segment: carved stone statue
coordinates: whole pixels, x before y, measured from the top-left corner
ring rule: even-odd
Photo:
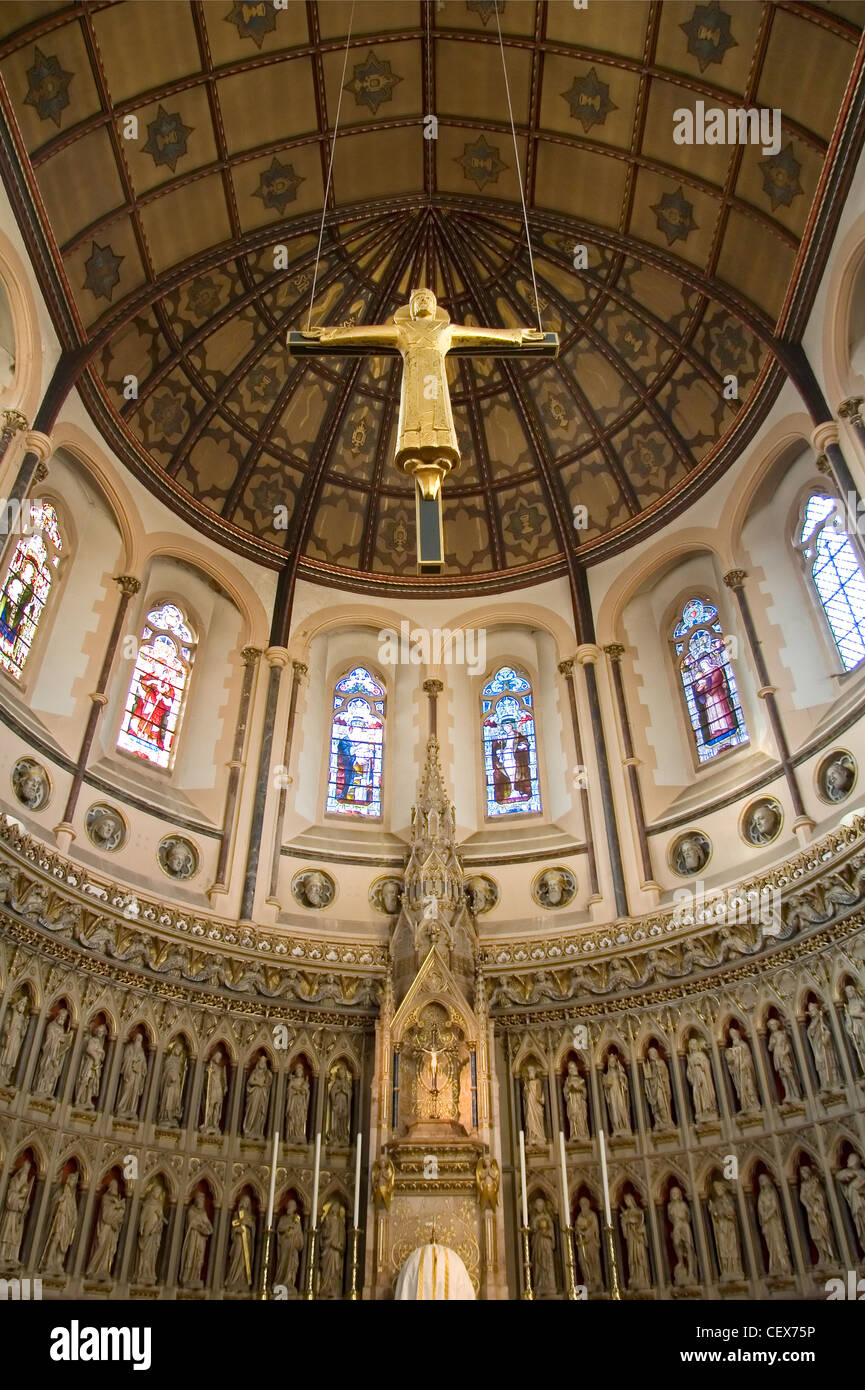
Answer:
[[[331,1075],[328,1091],[329,1119],[327,1134],[327,1142],[336,1146],[348,1146],[350,1142],[350,1128],[353,1085],[351,1076],[345,1063],[339,1062]]]
[[[865,1077],[865,998],[856,986],[848,984],[844,990],[843,1012],[845,1027],[851,1039],[858,1062],[863,1075]]]
[[[227,1085],[226,1065],[222,1050],[217,1048],[207,1064],[203,1110],[202,1134],[219,1135],[222,1131],[222,1114]]]
[[[245,1192],[240,1198],[231,1220],[231,1234],[229,1252],[229,1263],[226,1281],[226,1288],[234,1291],[250,1289],[252,1284],[252,1268],[255,1233],[255,1219],[251,1199]]]
[[[148,1188],[141,1205],[138,1221],[138,1241],[134,1280],[141,1285],[153,1285],[156,1281],[156,1268],[164,1230],[167,1220],[165,1213],[165,1190],[161,1182],[157,1181]]]
[[[723,1181],[717,1180],[712,1183],[712,1193],[708,1204],[713,1226],[720,1269],[720,1277],[722,1281],[744,1279],[741,1257],[738,1222],[734,1200]]]
[[[810,1165],[802,1164],[799,1173],[799,1198],[807,1214],[809,1235],[818,1252],[818,1265],[833,1266],[837,1258],[832,1231],[831,1221],[822,1184]]]
[[[176,1041],[170,1048],[165,1057],[157,1111],[157,1123],[173,1127],[179,1126],[182,1110],[183,1087],[186,1064],[186,1053],[181,1041]]]
[[[671,1096],[671,1084],[668,1066],[657,1047],[651,1045],[644,1063],[644,1089],[652,1117],[653,1126],[656,1130],[663,1131],[673,1127]]]
[[[592,1208],[588,1197],[584,1196],[579,1199],[579,1210],[574,1222],[574,1230],[581,1272],[586,1286],[596,1288],[602,1285],[600,1250],[600,1229],[597,1215]]]
[[[530,1064],[527,1068],[522,1083],[523,1105],[526,1141],[529,1146],[544,1146],[547,1141],[544,1116],[545,1100],[542,1081],[535,1066]]]
[[[539,1195],[534,1199],[534,1209],[530,1219],[532,1276],[535,1295],[540,1298],[556,1294],[555,1264],[554,1259],[555,1235],[554,1224],[544,1197]]]
[[[189,1289],[201,1289],[203,1285],[202,1273],[208,1240],[213,1231],[213,1226],[207,1214],[204,1191],[199,1190],[187,1210],[185,1235],[181,1256],[179,1279],[182,1286]]]
[[[752,1113],[758,1111],[761,1107],[751,1050],[740,1029],[735,1026],[729,1028],[730,1042],[726,1049],[726,1055],[733,1084],[742,1113]]]
[[[850,1211],[862,1254],[865,1255],[865,1171],[862,1167],[862,1162],[858,1153],[853,1152],[848,1157],[846,1167],[838,1173],[838,1181],[841,1185]]]
[[[670,1222],[672,1242],[677,1261],[673,1269],[674,1283],[680,1287],[692,1286],[696,1281],[697,1275],[696,1257],[693,1237],[691,1213],[680,1188],[675,1185],[670,1191],[667,1207],[667,1215]]]
[[[567,1073],[563,1086],[563,1092],[568,1120],[570,1141],[588,1141],[589,1137],[586,1083],[580,1073],[575,1061],[569,1060],[567,1067]]]
[[[717,1118],[718,1114],[717,1100],[710,1062],[699,1038],[692,1036],[689,1041],[686,1072],[691,1088],[697,1122]]]
[[[632,1134],[629,1103],[629,1086],[628,1079],[617,1053],[613,1051],[609,1054],[605,1071],[602,1080],[605,1093],[612,1135]]]
[[[270,1092],[273,1079],[271,1069],[266,1056],[261,1054],[248,1077],[246,1103],[242,1129],[245,1138],[256,1140],[263,1139],[267,1116]]]
[[[86,1272],[89,1277],[110,1278],[125,1211],[126,1199],[119,1193],[119,1183],[112,1177],[101,1199],[94,1242]]]
[[[81,1060],[74,1096],[75,1105],[82,1109],[92,1110],[99,1091],[105,1056],[107,1028],[104,1023],[100,1023],[88,1034]]]
[[[807,1026],[807,1033],[819,1079],[819,1090],[824,1091],[837,1091],[841,1085],[841,1076],[832,1035],[821,1005],[815,1001],[811,1001],[808,1006],[809,1022]]]
[[[74,1169],[69,1171],[55,1196],[43,1256],[45,1272],[50,1275],[62,1275],[67,1254],[75,1235],[78,1217],[78,1194],[79,1172]]]
[[[757,1216],[769,1255],[769,1275],[789,1275],[792,1271],[791,1261],[782,1212],[777,1191],[766,1173],[760,1173],[758,1184]]]
[[[0,1044],[0,1084],[8,1084],[16,1069],[27,1030],[30,1014],[29,1000],[22,994],[17,1000],[10,1004],[7,1015]]]
[[[286,1287],[289,1297],[296,1295],[299,1264],[304,1242],[301,1216],[298,1211],[296,1201],[290,1197],[277,1225],[277,1262],[274,1283]]]
[[[32,1194],[34,1173],[31,1163],[26,1158],[14,1172],[8,1183],[4,1204],[2,1220],[0,1224],[0,1266],[7,1268],[17,1268],[20,1263],[20,1249],[24,1231],[24,1225]]]
[[[33,1089],[35,1096],[50,1097],[54,1095],[61,1072],[65,1055],[72,1043],[72,1030],[67,1028],[68,1011],[65,1007],[60,1009],[55,1017],[47,1025],[40,1053]]]
[[[136,1032],[124,1047],[121,1068],[121,1078],[116,1107],[117,1117],[136,1119],[147,1075],[147,1055],[144,1049],[142,1035]]]
[[[801,1093],[792,1046],[789,1037],[780,1020],[773,1017],[768,1020],[768,1037],[767,1044],[774,1068],[784,1089],[783,1102],[801,1100]]]
[[[343,1293],[344,1265],[346,1242],[346,1216],[344,1208],[338,1200],[332,1200],[324,1209],[321,1227],[321,1234],[318,1296],[322,1298],[341,1298]]]
[[[286,1137],[289,1142],[306,1144],[309,1102],[310,1098],[310,1084],[302,1065],[299,1061],[293,1068],[288,1082],[286,1108]]]
[[[620,1224],[627,1248],[629,1274],[628,1287],[633,1290],[649,1288],[651,1283],[649,1264],[645,1214],[638,1206],[633,1193],[627,1192],[624,1199],[624,1206],[620,1213]]]

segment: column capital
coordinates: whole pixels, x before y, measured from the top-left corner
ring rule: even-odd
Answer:
[[[829,420],[818,423],[811,432],[811,443],[816,452],[822,453],[830,446],[839,442],[839,429],[836,420]]]
[[[267,648],[265,652],[265,657],[268,663],[272,667],[282,668],[286,666],[289,660],[289,654],[287,649],[283,646],[275,645]]]
[[[605,645],[603,649],[611,662],[620,661],[626,650],[623,644],[617,643],[611,643]]]
[[[570,658],[565,660],[560,661],[557,668],[560,674],[567,678],[572,673],[574,661],[574,658]]]
[[[29,429],[29,423],[25,415],[20,411],[13,409],[7,409],[2,412],[3,424],[3,431],[13,435],[23,430]]]
[[[822,453],[817,456],[815,462],[817,470],[822,474],[832,477],[831,467],[826,453]]]
[[[114,576],[114,582],[118,584],[124,597],[130,598],[139,592],[141,587],[140,581],[136,577],[125,575]]]
[[[434,699],[443,691],[444,687],[443,682],[435,678],[431,678],[423,681],[423,688],[431,700]]]
[[[253,646],[246,646],[241,651],[241,658],[244,666],[248,666],[256,663],[262,655],[261,649]]]
[[[308,666],[304,663],[298,660],[294,660],[292,664],[295,679],[299,681],[308,675]]]
[[[851,396],[839,404],[837,411],[840,418],[861,423],[861,406],[865,403],[865,399],[861,396]]]
[[[588,664],[594,664],[599,660],[601,653],[600,647],[593,643],[584,643],[579,646],[574,656],[581,666]]]
[[[25,436],[25,451],[35,453],[41,461],[45,461],[51,454],[53,447],[50,437],[42,432],[30,430]]]
[[[37,463],[34,475],[34,482],[37,486],[48,477],[49,471],[47,464],[41,460]]]
[[[732,569],[723,576],[723,582],[729,588],[737,591],[742,589],[747,575],[747,571],[740,569]]]

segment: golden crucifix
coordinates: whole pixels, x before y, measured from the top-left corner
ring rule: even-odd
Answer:
[[[440,573],[444,562],[441,510],[441,484],[444,477],[460,463],[460,451],[453,419],[444,358],[450,353],[463,356],[557,356],[558,335],[531,328],[489,328],[453,324],[431,290],[420,287],[386,324],[345,327],[319,327],[288,333],[287,346],[294,357],[323,354],[378,355],[402,355],[403,371],[395,465],[416,480],[419,573]]]

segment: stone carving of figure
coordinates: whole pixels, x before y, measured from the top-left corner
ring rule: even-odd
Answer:
[[[803,1163],[799,1172],[799,1198],[807,1214],[809,1235],[818,1252],[818,1265],[832,1265],[837,1261],[831,1223],[825,1195],[821,1182],[809,1165]]]
[[[176,1041],[169,1050],[165,1058],[157,1112],[157,1123],[174,1127],[178,1125],[181,1118],[183,1086],[186,1063],[186,1057],[184,1047],[180,1041]]]
[[[780,1020],[773,1017],[768,1020],[768,1047],[774,1067],[784,1089],[783,1101],[800,1100],[801,1094],[792,1047],[789,1037]]]
[[[245,1192],[241,1197],[231,1220],[231,1234],[228,1272],[225,1287],[230,1290],[250,1289],[252,1281],[253,1248],[255,1233],[255,1219],[251,1199]]]
[[[155,1182],[147,1190],[140,1209],[138,1223],[138,1240],[135,1273],[135,1281],[140,1284],[151,1285],[156,1282],[156,1267],[163,1236],[163,1229],[167,1222],[165,1211],[165,1190],[160,1182]]]
[[[709,1199],[709,1208],[715,1235],[715,1241],[720,1267],[720,1276],[722,1281],[744,1279],[744,1273],[742,1267],[737,1218],[734,1200],[723,1182],[717,1179],[712,1185],[712,1194]]]
[[[213,1231],[213,1226],[207,1214],[204,1191],[199,1190],[187,1210],[185,1235],[181,1254],[180,1273],[180,1282],[183,1287],[191,1289],[201,1289],[203,1285],[202,1273],[208,1240]]]
[[[244,1137],[257,1140],[263,1138],[273,1077],[267,1058],[263,1053],[258,1059],[248,1078],[246,1105],[242,1128]]]
[[[75,1105],[80,1108],[89,1110],[93,1109],[99,1091],[105,1055],[107,1028],[104,1023],[100,1023],[88,1034],[81,1061],[75,1089]]]
[[[632,1133],[631,1126],[629,1104],[629,1086],[627,1076],[616,1052],[611,1052],[608,1057],[606,1069],[602,1077],[612,1134],[616,1135]]]
[[[670,1191],[667,1207],[667,1215],[670,1222],[672,1242],[677,1261],[673,1270],[674,1283],[678,1286],[690,1286],[696,1282],[696,1259],[690,1210],[679,1187],[674,1186]]]
[[[842,1187],[852,1218],[862,1253],[865,1254],[865,1171],[862,1167],[861,1159],[858,1153],[853,1152],[848,1157],[846,1167],[838,1173],[838,1180]]]
[[[319,1277],[319,1298],[340,1298],[343,1292],[344,1260],[346,1242],[345,1211],[340,1202],[333,1200],[327,1207],[322,1217]]]
[[[863,1074],[865,1076],[865,999],[860,991],[853,985],[848,984],[844,990],[843,1014],[845,1026],[853,1043],[856,1056]]]
[[[498,1162],[487,1155],[481,1155],[476,1166],[476,1185],[480,1208],[484,1210],[494,1211],[497,1205],[500,1183],[500,1171]]]
[[[227,1084],[225,1059],[221,1049],[217,1048],[207,1064],[203,1113],[202,1133],[216,1135],[222,1132],[222,1113]]]
[[[569,1136],[572,1141],[585,1141],[589,1139],[586,1084],[579,1072],[576,1062],[570,1059],[567,1066],[567,1073],[563,1086],[563,1090],[569,1126]]]
[[[789,1275],[792,1271],[789,1249],[778,1194],[767,1173],[760,1173],[758,1187],[757,1213],[760,1226],[769,1254],[769,1275]]]
[[[712,1118],[716,1118],[718,1114],[717,1101],[710,1060],[703,1048],[699,1038],[692,1036],[688,1043],[687,1077],[691,1087],[697,1122]]]
[[[0,1084],[8,1084],[14,1074],[20,1055],[30,1016],[30,1008],[26,996],[22,995],[14,1003],[10,1004],[5,1023],[0,1050]]]
[[[0,1223],[0,1266],[7,1268],[17,1268],[20,1263],[20,1249],[23,1236],[26,1215],[31,1199],[34,1175],[30,1160],[26,1160],[16,1169],[9,1181],[5,1198],[2,1219]]]
[[[522,1084],[524,1119],[527,1145],[532,1146],[542,1146],[546,1144],[546,1135],[544,1114],[545,1102],[543,1091],[543,1084],[535,1066],[530,1064],[527,1068]]]
[[[286,1109],[286,1137],[289,1142],[305,1143],[307,1136],[307,1124],[310,1095],[310,1083],[300,1062],[293,1067],[288,1083]]]
[[[817,1070],[820,1090],[825,1091],[835,1091],[841,1087],[841,1077],[831,1031],[824,1014],[822,1005],[815,1001],[811,1001],[808,1006],[809,1023],[806,1030]]]
[[[650,1108],[654,1129],[663,1130],[672,1128],[671,1085],[668,1067],[658,1048],[650,1046],[644,1065],[644,1085],[646,1097]]]
[[[738,1027],[731,1026],[729,1032],[731,1041],[725,1050],[730,1071],[740,1108],[743,1113],[751,1113],[761,1108],[751,1050]]]
[[[45,1244],[43,1260],[46,1273],[50,1275],[62,1275],[67,1254],[75,1235],[78,1216],[78,1193],[79,1173],[74,1168],[66,1176],[55,1195],[50,1222]]]
[[[42,1045],[34,1085],[34,1095],[48,1097],[53,1097],[61,1073],[64,1057],[72,1042],[72,1030],[67,1028],[68,1012],[67,1008],[61,1008],[53,1020],[48,1023]]]
[[[119,1183],[112,1177],[101,1199],[93,1248],[87,1267],[87,1276],[105,1278],[110,1277],[125,1212],[126,1201],[119,1191]]]
[[[534,1210],[530,1218],[532,1274],[535,1294],[540,1298],[556,1294],[556,1285],[554,1255],[555,1236],[553,1222],[545,1200],[540,1194],[534,1201]]]
[[[635,1290],[648,1288],[651,1283],[649,1266],[645,1214],[638,1206],[633,1193],[625,1193],[624,1207],[620,1213],[620,1224],[627,1248],[629,1273],[628,1287]]]
[[[328,1095],[330,1116],[327,1137],[329,1143],[338,1146],[347,1146],[350,1141],[350,1127],[353,1084],[347,1066],[341,1062],[336,1066],[330,1081]]]
[[[277,1262],[274,1283],[285,1287],[290,1298],[296,1293],[297,1278],[301,1253],[303,1249],[304,1240],[301,1217],[298,1211],[296,1201],[290,1197],[277,1225]]]
[[[138,1111],[147,1073],[147,1058],[140,1033],[135,1033],[125,1046],[122,1059],[120,1088],[116,1105],[116,1114],[121,1118],[137,1118]]]
[[[588,1197],[584,1196],[579,1199],[579,1210],[574,1223],[575,1236],[582,1275],[587,1287],[599,1287],[602,1283],[600,1252],[600,1231],[597,1215],[592,1208]]]

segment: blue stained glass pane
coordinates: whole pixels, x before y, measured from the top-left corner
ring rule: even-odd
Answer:
[[[326,809],[329,814],[359,816],[372,819],[381,818],[382,766],[385,702],[382,688],[365,668],[356,667],[335,684],[330,742],[329,775]]]
[[[500,698],[482,699],[482,724],[486,791],[486,815],[490,818],[508,814],[538,813],[541,809],[537,762],[536,738],[530,683],[512,668],[504,667],[499,670],[483,688],[482,696],[496,696]]]
[[[680,658],[679,669],[699,760],[703,764],[724,750],[746,743],[749,737],[742,710],[735,677],[723,640],[720,624],[714,621],[718,610],[698,599],[692,599],[684,607],[682,620],[675,628],[674,639],[689,634],[686,642],[675,642],[675,651]]]
[[[799,538],[800,542],[807,544],[804,552],[811,565],[811,575],[830,627],[845,670],[851,670],[865,658],[865,583],[857,556],[843,528],[836,498],[814,493],[807,503]]]

